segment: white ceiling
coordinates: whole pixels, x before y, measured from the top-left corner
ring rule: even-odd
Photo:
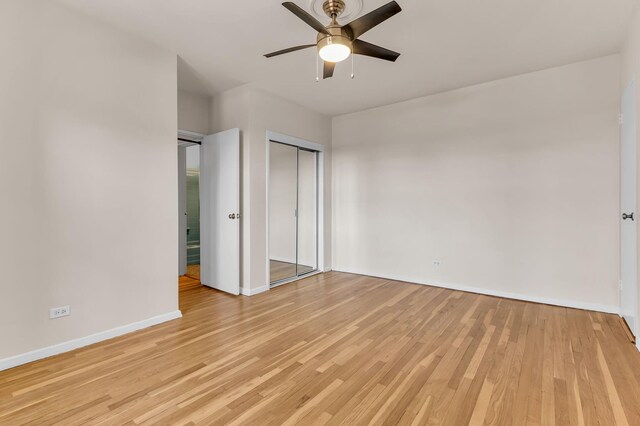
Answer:
[[[270,59],[263,58],[262,54],[292,46],[315,42],[316,32],[280,5],[281,0],[59,0],[131,32],[139,34],[179,54],[179,87],[190,92],[212,95],[245,83],[250,83],[327,115],[337,115],[501,78],[619,52],[635,0],[397,0],[403,8],[402,12],[364,35],[362,39],[403,53],[396,63],[356,56],[356,80],[350,80],[350,60],[338,64],[334,78],[315,83],[315,50],[309,49]],[[382,5],[389,0],[364,0],[363,14]],[[296,0],[297,5],[309,10],[309,0]]]

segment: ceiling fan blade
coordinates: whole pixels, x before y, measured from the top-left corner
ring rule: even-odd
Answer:
[[[336,64],[337,63],[330,62],[326,62],[325,60],[323,68],[323,79],[331,78],[333,76]]]
[[[395,62],[400,55],[400,53],[395,52],[385,48],[360,40],[355,40],[353,43],[353,53],[356,54],[368,56],[385,60]]]
[[[330,35],[329,31],[316,19],[311,15],[301,8],[292,2],[283,2],[282,5],[306,23],[317,31],[326,35]]]
[[[398,13],[402,10],[398,3],[395,1],[391,1],[391,2],[357,19],[344,26],[350,29],[353,35],[353,39],[358,38],[366,32]]]
[[[310,45],[305,45],[297,46],[285,49],[270,53],[263,55],[267,58],[270,58],[276,56],[292,52],[316,46],[316,44],[308,44]]]

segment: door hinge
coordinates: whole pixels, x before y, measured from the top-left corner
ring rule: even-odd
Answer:
[[[621,125],[623,124],[623,115],[621,112],[618,116],[618,124]]]

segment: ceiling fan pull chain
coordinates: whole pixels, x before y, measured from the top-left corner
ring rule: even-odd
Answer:
[[[316,83],[320,82],[319,81],[319,55],[317,54],[315,55],[316,59]]]
[[[355,56],[352,52],[351,56],[352,60],[352,64],[351,79],[353,79],[355,78],[354,65],[354,58]]]

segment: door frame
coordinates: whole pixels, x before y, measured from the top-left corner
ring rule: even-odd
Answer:
[[[620,315],[627,324],[630,330],[635,336],[638,349],[640,349],[640,338],[637,337],[640,332],[640,325],[638,300],[640,293],[640,287],[638,284],[638,279],[637,256],[638,252],[637,239],[637,228],[636,221],[632,222],[634,230],[633,236],[635,251],[632,260],[631,270],[636,279],[631,279],[632,283],[624,282],[622,275],[624,269],[623,264],[625,260],[625,256],[623,244],[626,221],[620,218],[620,289],[619,293],[620,299]],[[623,126],[627,126],[631,125],[633,137],[632,139],[633,151],[631,157],[633,161],[632,176],[628,176],[633,184],[634,188],[633,195],[636,199],[637,183],[637,126],[636,83],[635,78],[631,78],[622,91],[620,102],[620,157],[621,178],[620,182],[621,186],[620,191],[620,215],[628,212],[624,210],[623,201],[623,190],[625,176],[621,175],[624,161],[622,155],[625,148],[623,146],[625,134]],[[624,115],[625,97],[630,96],[633,111],[630,117]],[[623,306],[623,298],[628,295],[629,291],[633,297],[631,304],[631,312],[626,312]],[[632,211],[637,215],[637,199]],[[628,290],[631,284],[633,290]],[[626,314],[631,314],[630,319]],[[632,324],[628,323],[631,319]]]
[[[325,174],[325,146],[320,144],[295,137],[267,130],[266,135],[266,201],[266,219],[265,223],[266,235],[266,257],[265,261],[266,279],[265,287],[271,288],[270,273],[270,230],[269,221],[270,217],[269,213],[270,209],[269,185],[270,175],[270,146],[271,142],[280,143],[318,152],[317,153],[317,251],[317,270],[311,273],[278,282],[277,286],[295,281],[317,274],[325,272],[325,186],[324,182]]]

